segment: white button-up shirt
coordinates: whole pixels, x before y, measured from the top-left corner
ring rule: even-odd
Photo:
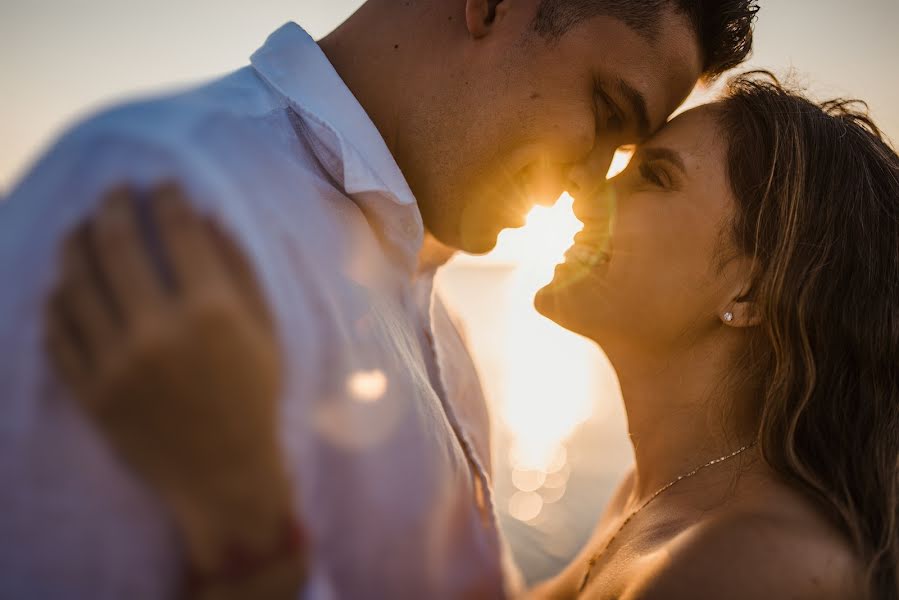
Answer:
[[[378,131],[312,39],[300,27],[289,23],[274,33],[246,67],[198,89],[105,111],[64,135],[0,205],[0,598],[171,598],[179,592],[181,553],[176,532],[157,498],[123,465],[79,411],[51,368],[42,346],[43,304],[54,282],[60,240],[95,208],[105,188],[124,181],[142,189],[165,180],[178,180],[200,210],[218,219],[251,256],[276,318],[287,371],[282,406],[283,446],[295,486],[298,510],[315,547],[309,595],[323,597],[413,599],[499,597],[504,593],[498,536],[489,488],[489,426],[482,392],[463,342],[431,288],[432,275],[415,273],[424,230],[416,201]]]

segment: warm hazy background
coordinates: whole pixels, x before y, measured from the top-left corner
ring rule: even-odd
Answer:
[[[497,499],[503,525],[529,579],[550,575],[581,546],[613,484],[632,460],[613,374],[597,349],[535,315],[529,302],[534,291],[550,277],[552,267],[578,226],[564,198],[555,209],[535,209],[526,229],[504,235],[498,250],[488,257],[458,259],[444,270],[439,284],[466,322],[497,423]],[[249,56],[277,26],[290,19],[301,23],[315,38],[325,34],[361,4],[362,0],[269,0],[261,3],[232,0],[154,0],[0,0],[0,195],[8,191],[30,162],[67,124],[106,103],[212,77],[246,64]],[[877,121],[894,140],[899,140],[899,83],[896,76],[899,59],[899,0],[762,0],[753,63],[782,73],[793,67],[819,96],[848,95],[867,99]]]

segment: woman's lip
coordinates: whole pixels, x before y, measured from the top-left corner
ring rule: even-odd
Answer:
[[[576,235],[574,238],[574,244],[580,244],[593,247],[600,250],[605,250],[608,245],[609,247],[609,235],[596,235],[590,236]]]
[[[581,231],[574,236],[574,244],[569,250],[573,250],[584,258],[591,254],[594,256],[593,261],[607,262],[611,259],[612,239],[608,222],[588,222]],[[582,250],[576,250],[577,247],[582,247]]]
[[[610,238],[610,230],[608,222],[596,223],[598,222],[591,222],[587,224],[575,235],[574,240],[577,243],[601,243]]]
[[[609,263],[611,258],[610,254],[596,245],[592,244],[586,244],[581,242],[577,242],[565,252],[565,262],[575,261],[589,268]]]

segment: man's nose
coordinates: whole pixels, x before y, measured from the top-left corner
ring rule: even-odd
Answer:
[[[596,193],[604,184],[617,148],[609,144],[597,144],[586,158],[570,168],[568,177],[569,181],[568,191],[574,197],[589,197]]]

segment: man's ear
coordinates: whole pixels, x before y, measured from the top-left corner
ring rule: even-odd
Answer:
[[[466,0],[465,18],[467,27],[471,35],[476,39],[484,37],[489,33],[493,25],[497,22],[498,18],[503,16],[504,11],[503,0]]]

